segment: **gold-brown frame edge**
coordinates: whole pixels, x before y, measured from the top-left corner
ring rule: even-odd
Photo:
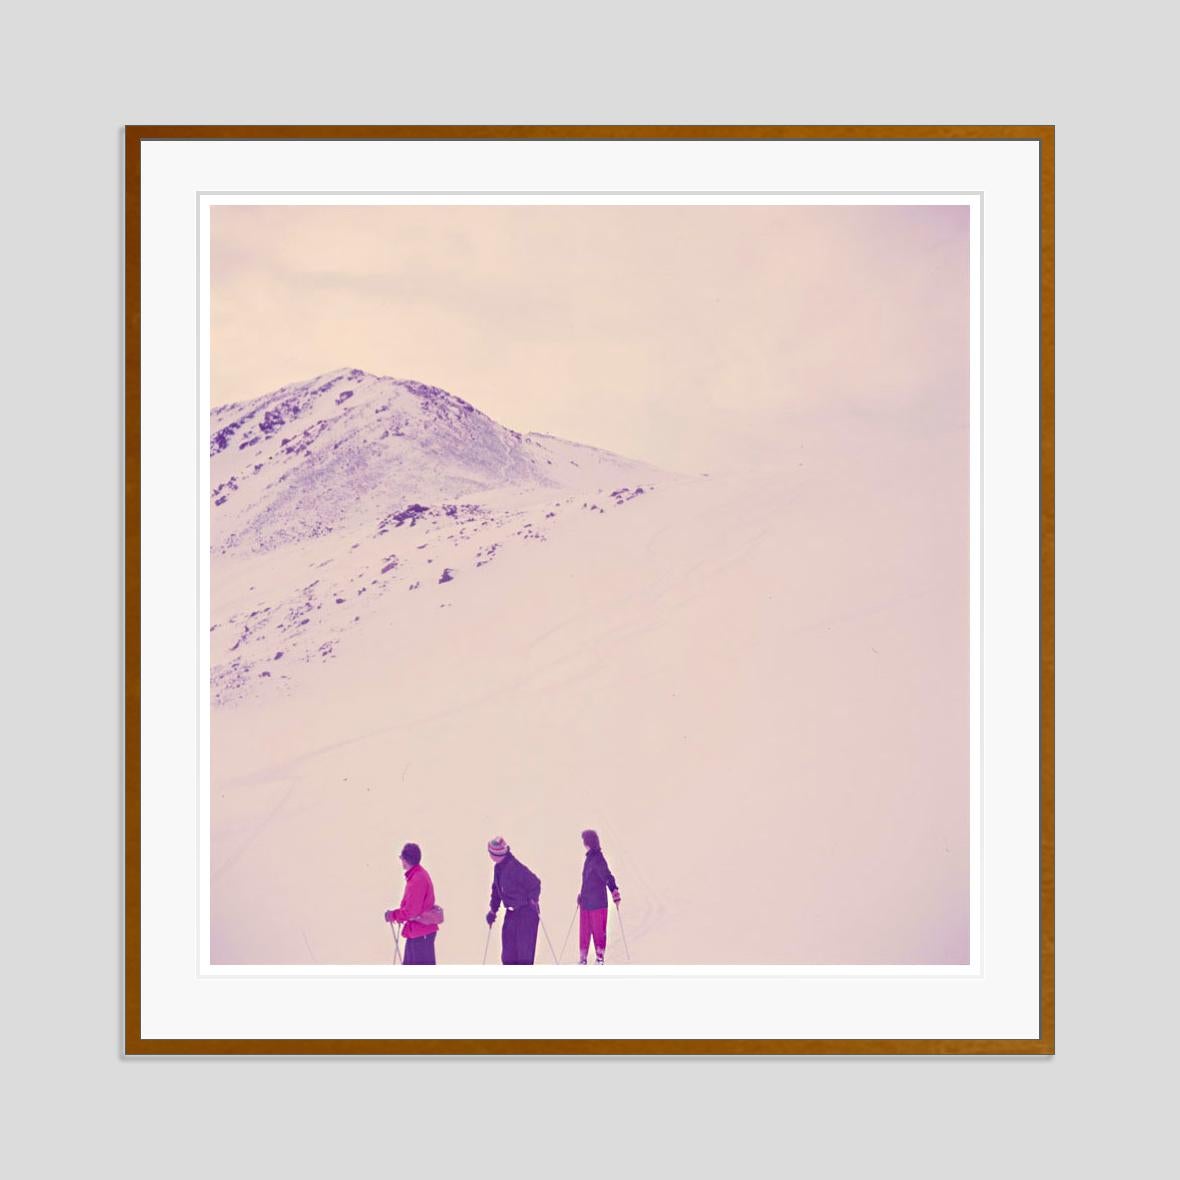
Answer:
[[[574,1055],[1045,1055],[1054,1053],[1055,942],[1054,875],[1054,328],[1054,127],[1050,125],[758,126],[599,125],[399,126],[138,125],[125,127],[125,546],[124,1051],[125,1055]],[[140,323],[140,148],[145,140],[601,140],[1033,140],[1039,143],[1040,171],[1040,1025],[1038,1038],[977,1040],[831,1039],[466,1040],[296,1039],[145,1039],[141,1036],[140,727],[140,406],[141,388]]]

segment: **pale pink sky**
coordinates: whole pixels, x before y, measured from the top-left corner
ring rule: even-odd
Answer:
[[[253,397],[344,365],[441,386],[513,429],[544,431],[685,471],[774,462],[785,441],[804,431],[884,427],[906,434],[962,433],[968,417],[969,212],[964,206],[631,206],[461,207],[217,206],[212,213],[212,396],[214,405]]]

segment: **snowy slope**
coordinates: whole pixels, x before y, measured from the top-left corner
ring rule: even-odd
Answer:
[[[381,602],[389,593],[437,593],[436,587],[479,571],[521,544],[543,542],[572,511],[604,512],[654,490],[655,468],[599,450],[539,434],[521,434],[499,425],[464,401],[434,387],[342,369],[248,402],[219,407],[212,414],[210,447],[213,578],[212,658],[214,703],[222,705],[293,682],[292,664],[332,660],[352,629],[371,611],[395,609]]]
[[[444,395],[346,370],[218,414],[214,432],[239,422],[212,462],[238,484],[213,532],[214,672],[211,863],[213,961],[228,963],[388,963],[392,941],[380,913],[401,897],[396,851],[406,839],[419,841],[448,917],[437,943],[440,962],[479,963],[485,946],[489,837],[501,833],[543,880],[543,919],[559,949],[572,916],[581,866],[580,829],[595,826],[621,886],[631,954],[644,963],[940,963],[965,961],[968,935],[967,596],[964,499],[958,495],[962,450],[927,442],[787,446],[776,468],[702,477],[670,476],[625,459],[536,435],[517,436]],[[267,414],[290,400],[316,437],[294,458],[290,423],[262,433]],[[609,961],[622,963],[616,916],[611,914]]]

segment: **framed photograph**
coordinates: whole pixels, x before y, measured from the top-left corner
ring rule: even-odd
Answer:
[[[126,128],[126,1052],[130,1054],[924,1054],[1053,1053],[1053,131],[1050,126],[140,127]]]

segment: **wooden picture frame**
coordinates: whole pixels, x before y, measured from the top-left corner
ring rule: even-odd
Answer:
[[[130,1055],[253,1054],[331,1055],[510,1054],[675,1055],[1052,1054],[1054,1045],[1054,129],[1047,126],[310,126],[129,126],[125,135],[125,755],[124,836],[125,906],[125,1052]],[[1035,1036],[925,1039],[881,1037],[765,1038],[459,1038],[164,1036],[147,1033],[144,1026],[143,861],[145,842],[141,753],[143,693],[153,691],[141,681],[144,591],[141,519],[144,495],[151,495],[141,462],[143,396],[142,343],[145,320],[141,280],[143,193],[141,162],[145,145],[161,142],[193,143],[481,141],[491,143],[566,141],[786,142],[908,144],[919,143],[1033,143],[1039,157],[1039,504],[1026,504],[1039,521],[1039,846],[1038,948],[1039,1026]]]

